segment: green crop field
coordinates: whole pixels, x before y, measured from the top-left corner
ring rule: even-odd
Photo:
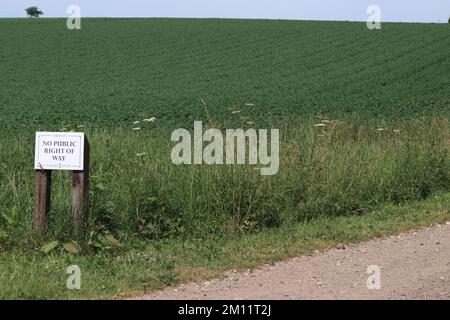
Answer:
[[[142,116],[157,116],[160,124],[173,126],[191,124],[193,119],[204,119],[206,115],[201,98],[205,101],[212,119],[219,121],[234,120],[230,111],[241,110],[241,115],[265,124],[270,119],[296,115],[321,113],[334,116],[350,113],[357,113],[366,117],[401,118],[443,112],[448,115],[450,108],[450,27],[444,24],[383,24],[382,30],[370,31],[364,23],[327,22],[164,19],[84,19],[81,32],[67,30],[63,19],[26,20],[22,19],[1,19],[0,24],[0,124],[2,128],[28,127],[33,126],[46,129],[67,124],[126,124]]]
[[[82,19],[82,30],[67,30],[65,19],[0,19],[0,298],[98,298],[147,291],[191,280],[205,279],[231,268],[242,269],[346,242],[358,241],[450,220],[450,24],[382,23],[382,30],[368,30],[365,23],[345,22],[191,19]],[[33,237],[31,219],[34,206],[34,138],[36,131],[83,131],[90,138],[91,150],[89,215],[84,235],[74,236],[71,226],[70,173],[62,171],[52,173],[52,204],[43,238]],[[171,131],[181,127],[192,130],[194,120],[202,120],[205,128],[278,128],[280,133],[280,171],[274,176],[263,176],[252,165],[175,165],[171,160]],[[82,268],[83,289],[69,292],[66,287],[66,267],[75,263]]]

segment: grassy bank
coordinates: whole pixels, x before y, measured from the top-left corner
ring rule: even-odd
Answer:
[[[77,241],[83,246],[79,254],[68,254],[61,245],[46,253],[40,251],[41,246],[54,241],[62,243],[73,239],[70,230],[70,181],[68,172],[54,172],[52,206],[46,237],[37,243],[31,236],[31,215],[33,208],[34,177],[33,164],[33,131],[26,135],[4,135],[0,146],[0,298],[57,298],[108,297],[129,292],[150,290],[187,280],[213,276],[228,268],[252,268],[264,263],[344,242],[357,241],[449,219],[450,161],[448,153],[450,147],[448,119],[428,119],[383,123],[354,118],[339,120],[310,118],[297,120],[280,127],[280,172],[274,176],[262,176],[256,166],[206,166],[175,166],[170,159],[171,148],[170,132],[155,128],[151,123],[140,123],[141,131],[130,128],[105,129],[77,128],[86,131],[92,146],[90,208],[87,236]],[[82,291],[70,292],[65,288],[65,267],[76,263],[83,269]],[[225,129],[219,124],[213,124],[216,128]]]
[[[135,239],[154,240],[170,238],[203,239],[211,235],[230,235],[237,236],[265,228],[280,227],[287,224],[307,221],[314,218],[366,213],[386,204],[398,204],[405,201],[426,199],[431,193],[450,190],[449,129],[448,121],[434,119],[396,123],[383,126],[355,119],[336,121],[311,119],[298,121],[281,128],[280,155],[280,170],[276,176],[261,176],[255,166],[205,165],[174,165],[169,157],[174,143],[170,142],[170,134],[144,126],[138,131],[123,129],[86,131],[92,143],[89,237],[86,241],[96,242],[98,237],[109,234],[127,243]],[[4,247],[31,247],[35,245],[30,236],[34,186],[33,159],[33,135],[6,137],[0,143],[0,244]],[[47,240],[70,240],[70,185],[68,172],[55,172],[53,179],[53,202]]]
[[[409,202],[400,206],[390,205],[369,214],[315,219],[307,223],[267,230],[237,238],[233,237],[210,237],[202,241],[173,239],[161,241],[135,243],[136,249],[107,254],[77,255],[55,252],[45,255],[37,250],[31,251],[15,250],[7,252],[0,251],[0,299],[68,299],[91,298],[117,298],[140,294],[170,285],[193,280],[207,279],[218,276],[226,269],[244,270],[299,254],[307,254],[317,249],[324,249],[340,243],[356,242],[450,220],[450,194],[443,194],[424,201]],[[81,290],[66,290],[66,267],[77,264],[81,270]],[[364,273],[367,266],[359,266]]]

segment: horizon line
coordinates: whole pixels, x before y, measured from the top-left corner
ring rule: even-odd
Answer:
[[[344,20],[340,19],[339,20],[323,19],[303,19],[281,18],[253,18],[249,17],[247,18],[239,17],[235,18],[231,17],[189,17],[167,16],[126,16],[122,17],[118,16],[82,16],[81,19],[179,19],[206,20],[210,19],[223,20],[262,20],[285,21],[306,21],[329,22],[351,22],[366,23],[368,20],[356,20],[348,19]],[[39,17],[37,18],[20,16],[14,17],[4,17],[0,16],[0,19],[24,19],[28,20],[49,19],[68,19],[68,16],[59,16]],[[448,24],[448,21],[439,21],[441,20],[433,21],[400,21],[386,20],[381,23],[419,23],[423,24],[430,23],[438,24],[442,23],[444,24]]]

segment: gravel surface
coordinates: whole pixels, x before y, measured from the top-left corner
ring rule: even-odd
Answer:
[[[417,231],[413,231],[399,235],[372,240],[367,242],[348,246],[340,245],[333,249],[323,252],[317,252],[308,256],[301,256],[271,265],[266,265],[256,270],[245,272],[228,271],[223,278],[199,283],[191,283],[158,291],[151,294],[132,298],[136,299],[287,299],[450,299],[450,222],[443,224]],[[366,268],[371,265],[377,265],[380,269],[380,289],[368,289],[367,282],[369,275]]]

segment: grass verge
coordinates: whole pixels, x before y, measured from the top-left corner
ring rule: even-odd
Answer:
[[[450,220],[450,193],[431,196],[426,201],[413,201],[398,205],[389,205],[367,214],[336,217],[322,217],[306,222],[274,229],[264,229],[259,232],[238,237],[211,237],[201,240],[193,240],[171,239],[148,242],[134,243],[135,247],[141,248],[116,253],[85,255],[76,255],[54,252],[46,255],[38,250],[31,251],[15,250],[0,252],[0,299],[69,299],[116,298],[141,294],[167,286],[193,280],[208,279],[219,275],[226,269],[250,269],[299,254],[307,254],[313,251],[328,248],[340,243],[356,242]],[[74,264],[80,266],[82,278],[80,290],[66,290],[66,268]]]

